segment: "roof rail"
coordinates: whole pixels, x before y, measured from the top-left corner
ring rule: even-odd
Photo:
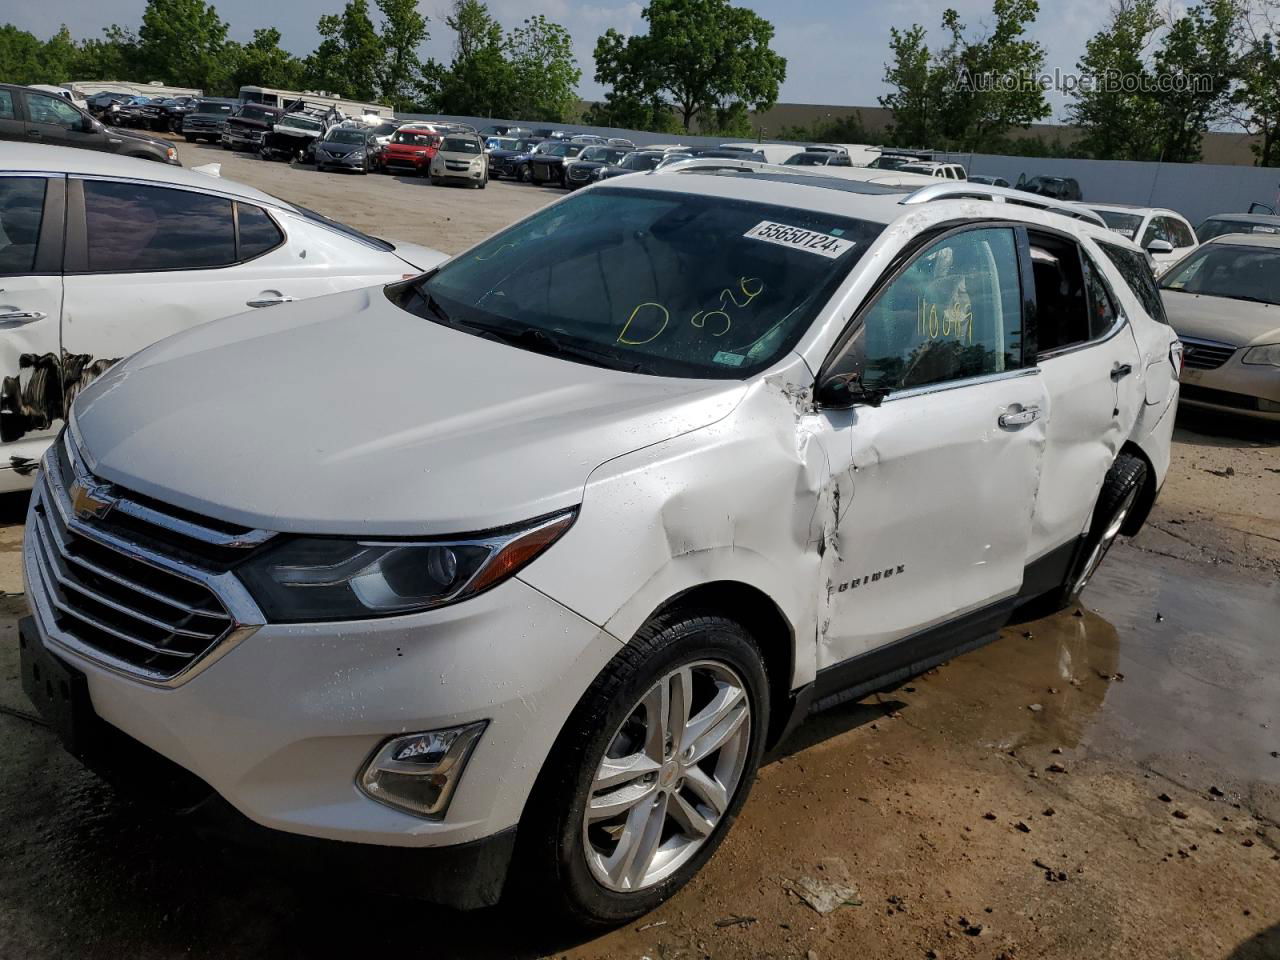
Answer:
[[[899,202],[904,205],[924,203],[941,199],[977,199],[1021,205],[1056,213],[1106,228],[1106,223],[1099,214],[1089,208],[1066,201],[1060,201],[1024,191],[964,181],[954,181],[927,186],[913,192]]]
[[[720,170],[783,173],[796,173],[797,168],[749,160],[741,160],[729,158],[708,158],[692,157],[688,159],[677,161],[659,169],[648,171],[648,175],[676,172],[712,172]]]

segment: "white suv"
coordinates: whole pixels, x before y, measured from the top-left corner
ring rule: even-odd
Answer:
[[[113,367],[80,396],[31,500],[24,560],[34,620],[22,623],[23,675],[30,695],[89,763],[110,771],[133,743],[154,769],[185,770],[197,795],[217,795],[259,826],[416,861],[411,891],[465,907],[494,902],[505,885],[585,922],[615,922],[646,911],[682,886],[710,857],[745,799],[763,753],[812,709],[861,695],[990,638],[1024,601],[1066,602],[1081,590],[1114,537],[1139,528],[1166,473],[1177,389],[1178,338],[1149,312],[1157,296],[1143,253],[1114,234],[1051,209],[1053,201],[974,199],[974,184],[939,184],[914,193],[773,168],[726,170],[719,161],[594,185],[542,210],[415,280],[227,319],[166,340]],[[124,774],[146,793],[159,775]]]

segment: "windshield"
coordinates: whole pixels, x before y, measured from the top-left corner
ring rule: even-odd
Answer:
[[[812,166],[827,165],[829,157],[825,154],[801,153],[788,158],[785,162],[786,165]]]
[[[479,155],[482,151],[479,142],[473,139],[467,138],[450,137],[445,139],[443,145],[444,151],[449,152],[473,154]]]
[[[1202,243],[1215,237],[1230,234],[1275,234],[1280,233],[1280,218],[1273,224],[1221,219],[1212,219],[1204,221],[1196,230],[1197,239]]]
[[[260,120],[273,119],[277,115],[273,112],[259,107],[245,107],[240,110],[238,117],[250,120]]]
[[[328,135],[327,140],[331,142],[349,144],[365,144],[367,135],[364,131],[355,129],[338,129],[333,131]]]
[[[663,159],[663,155],[659,154],[630,153],[620,161],[619,166],[631,170],[645,171],[655,169]]]
[[[509,151],[517,148],[520,142],[512,138],[492,137],[487,140],[488,149],[496,150]]]
[[[403,308],[424,318],[596,365],[666,376],[738,379],[767,366],[789,350],[883,226],[824,213],[692,194],[603,188],[580,194],[547,208],[486,241],[394,295]]]
[[[315,211],[293,203],[292,209],[310,221],[354,239],[383,251],[395,251],[395,246],[388,241],[365,234],[353,227],[327,217]]]
[[[419,146],[430,146],[438,140],[438,136],[428,132],[399,130],[392,137],[391,143]]]
[[[208,101],[201,101],[196,104],[195,111],[202,113],[230,113],[233,105]]]
[[[290,115],[283,118],[280,122],[285,125],[299,129],[310,130],[320,132],[323,128],[323,124],[317,119],[303,115]]]
[[[1215,243],[1201,247],[1161,278],[1161,288],[1192,294],[1280,304],[1280,248],[1237,245]]]
[[[399,125],[395,123],[387,122],[378,125],[372,129],[372,135],[378,137],[389,137],[399,129]]]
[[[1096,209],[1095,212],[1100,215],[1110,230],[1131,240],[1136,237],[1145,215],[1132,213],[1101,209]]]

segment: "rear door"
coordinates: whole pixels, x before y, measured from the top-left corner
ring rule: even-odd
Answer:
[[[65,182],[64,177],[0,173],[0,377],[0,491],[21,489],[63,415],[60,364],[60,320],[63,291],[61,271]]]
[[[72,177],[68,182],[68,242],[63,332],[69,395],[79,391],[111,364],[164,337],[225,316],[400,278],[409,268],[389,253],[379,254],[326,229],[265,208],[212,193],[134,181]]]
[[[1059,548],[1065,552],[1086,529],[1103,480],[1145,401],[1142,390],[1141,359],[1131,326],[1099,268],[1072,236],[1030,229],[1028,233],[1035,282],[1038,364],[1048,395],[1045,451],[1031,534],[1031,560],[1043,559]]]
[[[0,140],[22,141],[26,139],[25,123],[19,112],[21,105],[15,91],[11,89],[0,88]]]

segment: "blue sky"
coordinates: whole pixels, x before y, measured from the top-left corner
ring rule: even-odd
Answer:
[[[900,0],[890,5],[862,0],[751,0],[745,4],[776,24],[775,49],[789,59],[788,76],[779,99],[788,102],[873,105],[884,90],[881,80],[888,49],[889,28],[919,22],[936,34],[943,8],[954,5],[966,23],[976,27],[990,19],[990,0],[958,0],[930,3],[919,0]],[[488,0],[491,11],[508,27],[539,11],[571,29],[583,74],[580,92],[587,98],[599,96],[591,57],[596,37],[610,26],[628,34],[642,28],[640,0]],[[230,23],[233,39],[247,40],[255,28],[272,25],[281,30],[285,47],[303,56],[319,42],[314,27],[320,14],[340,10],[346,0],[221,0],[215,4],[221,16]],[[141,0],[44,0],[37,4],[15,4],[0,16],[44,38],[66,22],[76,37],[94,36],[109,22],[137,27],[145,3]],[[1085,42],[1107,15],[1110,0],[1042,0],[1040,17],[1033,34],[1048,48],[1047,69],[1072,70]],[[450,0],[421,0],[419,7],[431,19],[432,37],[423,54],[448,59],[452,35],[442,22]],[[1050,97],[1057,109],[1061,98]]]

